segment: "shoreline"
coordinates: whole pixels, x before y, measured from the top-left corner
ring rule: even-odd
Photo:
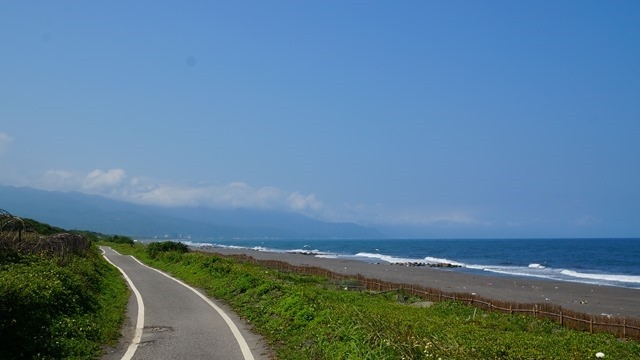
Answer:
[[[469,273],[453,269],[424,266],[406,266],[394,264],[369,263],[351,259],[324,258],[304,254],[269,252],[250,249],[238,249],[203,247],[193,247],[194,250],[223,255],[247,255],[259,260],[277,260],[300,266],[311,266],[323,268],[338,273],[348,275],[362,275],[368,278],[397,283],[402,283],[434,288],[449,292],[470,293],[490,299],[522,303],[551,303],[573,311],[596,315],[606,315],[616,317],[640,318],[640,289],[570,282],[524,277]]]

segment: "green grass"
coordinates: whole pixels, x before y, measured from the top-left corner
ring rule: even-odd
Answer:
[[[554,323],[529,317],[487,312],[455,302],[442,302],[427,308],[412,307],[409,303],[413,300],[396,293],[377,294],[342,290],[324,278],[277,271],[252,264],[239,262],[209,254],[170,251],[149,253],[143,245],[130,246],[113,245],[118,251],[134,255],[144,262],[170,273],[206,291],[210,295],[226,302],[268,340],[278,359],[593,359],[597,352],[602,352],[610,359],[640,359],[640,343],[633,341],[622,341],[605,334],[592,334],[565,329]]]
[[[70,256],[63,261],[49,255],[16,255],[0,263],[0,359],[79,359],[96,358],[100,356],[103,345],[115,342],[118,337],[128,298],[128,290],[118,271],[107,263],[94,245],[87,254]]]

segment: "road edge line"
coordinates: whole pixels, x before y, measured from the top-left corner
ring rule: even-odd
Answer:
[[[206,296],[194,288],[180,280],[162,271],[147,265],[138,260],[134,255],[130,255],[133,259],[143,266],[153,270],[172,280],[173,280],[192,291],[210,305],[214,310],[218,312],[230,329],[238,343],[245,360],[254,360],[254,356],[251,352],[250,348],[241,332],[230,317],[219,307]]]
[[[144,326],[144,304],[140,293],[126,273],[121,268],[116,265],[106,257],[106,253],[102,247],[100,247],[102,254],[106,261],[119,270],[136,296],[136,299],[138,306],[136,327],[133,339],[122,358],[122,360],[131,360],[137,349],[137,348],[140,343],[143,330]],[[116,254],[120,255],[117,251],[113,250]],[[136,261],[138,260],[134,258]]]

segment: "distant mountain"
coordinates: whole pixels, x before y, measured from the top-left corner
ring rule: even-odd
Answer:
[[[47,191],[24,187],[0,186],[0,208],[17,216],[31,218],[67,229],[89,230],[109,234],[117,234],[138,237],[164,237],[219,238],[225,239],[238,238],[280,238],[284,239],[299,238],[329,239],[360,238],[385,238],[378,230],[351,223],[332,223],[319,221],[299,214],[268,210],[234,209],[223,210],[198,207],[164,207],[140,205],[109,199],[105,197],[74,192],[63,192]]]

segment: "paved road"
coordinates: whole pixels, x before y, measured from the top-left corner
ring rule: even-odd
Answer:
[[[264,359],[268,358],[257,336],[250,333],[242,322],[238,321],[237,317],[192,288],[167,275],[140,263],[133,257],[120,254],[108,247],[102,247],[105,257],[125,274],[133,293],[129,308],[129,316],[130,328],[124,330],[122,344],[102,359],[206,359],[243,360]]]

